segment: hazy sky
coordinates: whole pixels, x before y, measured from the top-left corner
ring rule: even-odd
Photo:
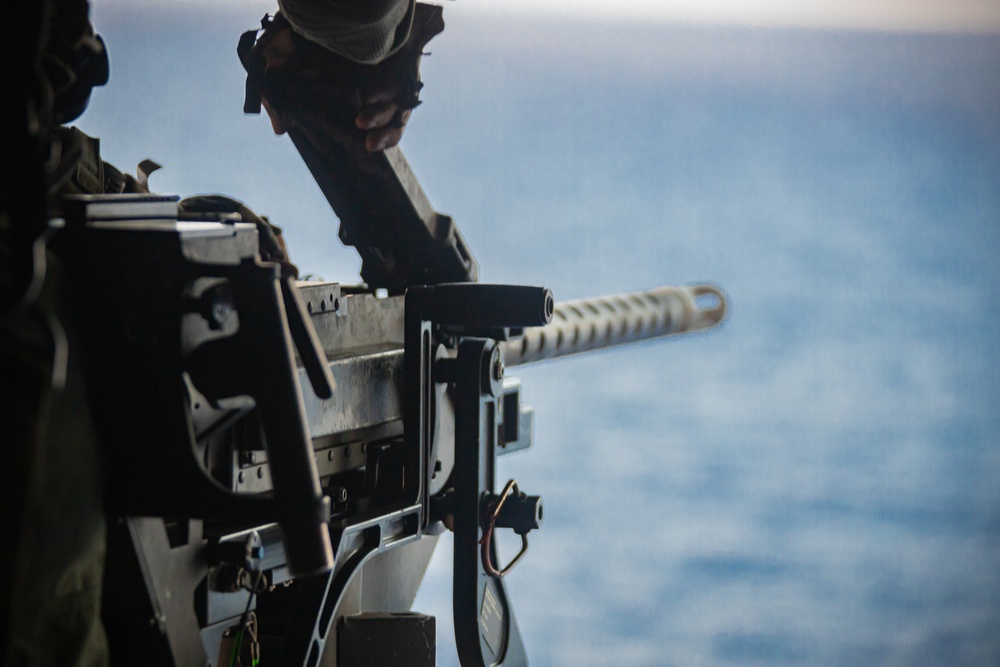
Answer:
[[[504,0],[502,7],[524,9],[544,13],[577,14],[618,18],[637,18],[702,23],[730,23],[793,26],[931,31],[1000,31],[1000,2],[992,0],[828,0],[823,2],[796,0],[631,0],[624,2],[607,2],[603,0]],[[486,2],[476,1],[469,5],[493,5]]]
[[[647,21],[721,24],[745,24],[769,26],[836,28],[931,32],[1000,32],[1000,0],[666,0],[626,0],[615,2],[604,0],[459,0],[454,3],[441,0],[427,0],[450,5],[459,4],[463,11],[510,14],[514,13],[585,18],[635,19]],[[192,4],[240,5],[265,11],[276,6],[278,0],[217,0],[207,3],[202,0],[180,0]],[[94,0],[98,4],[134,3],[135,0]],[[158,0],[175,4],[177,0]]]

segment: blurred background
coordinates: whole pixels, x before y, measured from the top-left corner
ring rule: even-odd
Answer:
[[[518,370],[536,412],[535,448],[504,461],[499,474],[546,498],[546,524],[507,581],[533,665],[1000,665],[1000,315],[1000,6],[992,0],[805,3],[788,0],[589,3],[581,0],[460,0],[445,6],[446,32],[432,42],[422,68],[426,87],[401,146],[436,207],[456,217],[480,263],[483,281],[547,285],[559,300],[706,280],[725,288],[733,305],[726,325],[714,332]],[[101,139],[105,158],[127,171],[146,156],[166,165],[150,182],[161,193],[230,193],[284,227],[293,258],[304,271],[355,283],[360,261],[336,239],[337,222],[287,137],[273,137],[266,118],[242,115],[244,74],[234,52],[240,32],[255,26],[271,2],[160,3],[95,0],[92,18],[108,42],[113,74],[78,125]],[[415,607],[438,617],[438,664],[457,665],[451,623],[450,542],[444,538]]]

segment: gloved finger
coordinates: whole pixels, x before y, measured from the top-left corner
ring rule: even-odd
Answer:
[[[380,103],[370,104],[361,108],[356,117],[355,121],[358,128],[371,130],[389,125],[399,110],[399,106],[392,102],[382,102]]]
[[[403,134],[403,127],[389,127],[370,131],[366,135],[365,141],[366,149],[370,152],[378,152],[397,145],[401,139]]]
[[[391,102],[398,96],[402,89],[402,85],[398,80],[390,83],[384,82],[380,82],[376,88],[361,93],[361,103],[365,106],[375,105],[383,103]]]
[[[261,97],[261,102],[269,117],[271,122],[273,131],[277,135],[281,135],[286,133],[286,128],[283,121],[280,116],[269,104],[266,98]]]

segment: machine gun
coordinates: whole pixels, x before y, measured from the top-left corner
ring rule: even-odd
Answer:
[[[452,218],[434,211],[398,149],[369,155],[316,119],[303,116],[290,122],[290,134],[341,220],[341,238],[362,254],[364,286],[292,281],[259,256],[257,228],[229,214],[183,213],[175,196],[135,195],[75,197],[65,201],[63,226],[53,244],[79,288],[78,319],[89,362],[87,380],[93,414],[102,441],[109,528],[103,613],[114,665],[257,665],[434,665],[435,619],[409,610],[440,533],[454,531],[454,620],[459,657],[463,665],[525,665],[528,660],[504,577],[527,549],[529,532],[543,524],[542,499],[496,479],[496,458],[532,446],[533,413],[521,400],[521,385],[505,368],[639,340],[706,329],[724,319],[726,299],[714,286],[666,287],[639,293],[556,304],[545,287],[477,284],[478,266]],[[522,538],[522,552],[503,566],[493,536],[496,529],[511,529]]]
[[[174,197],[126,195],[68,198],[57,218],[48,219],[42,191],[26,191],[28,230],[16,243],[12,301],[22,300],[42,272],[32,261],[48,236],[61,278],[54,284],[74,288],[73,354],[83,351],[89,405],[101,442],[108,528],[102,611],[114,665],[345,665],[432,665],[435,642],[434,618],[408,611],[440,533],[454,530],[454,617],[459,656],[464,665],[521,665],[528,661],[504,577],[527,549],[528,533],[543,524],[542,499],[496,479],[496,458],[532,446],[533,417],[507,367],[638,340],[712,327],[724,317],[725,299],[711,286],[684,287],[558,304],[544,287],[477,285],[478,265],[452,219],[433,210],[398,150],[368,156],[317,118],[302,116],[289,123],[291,136],[341,220],[341,238],[363,256],[362,286],[292,282],[259,256],[258,228],[231,214],[184,213]],[[522,538],[522,552],[502,565],[494,533],[509,528]],[[44,184],[40,160],[29,176]],[[63,333],[54,319],[45,327]],[[64,340],[52,354],[65,354]]]
[[[543,502],[510,482],[500,490],[494,469],[497,457],[531,447],[533,414],[521,401],[521,385],[504,371],[507,367],[649,338],[709,328],[724,318],[725,298],[712,286],[667,287],[647,292],[556,304],[546,288],[456,283],[409,287],[403,295],[378,296],[369,289],[329,283],[293,283],[257,257],[256,227],[245,223],[181,220],[174,197],[81,197],[68,203],[60,248],[76,275],[87,277],[81,309],[90,358],[89,383],[95,418],[105,444],[107,498],[111,515],[103,613],[115,664],[227,665],[247,650],[273,665],[331,665],[434,665],[434,618],[408,612],[440,532],[454,530],[454,611],[456,639],[462,665],[523,665],[528,661],[503,576],[527,548],[527,533],[543,524]],[[523,552],[503,567],[492,534],[509,527],[522,537]],[[705,294],[714,301],[707,309],[698,305]]]

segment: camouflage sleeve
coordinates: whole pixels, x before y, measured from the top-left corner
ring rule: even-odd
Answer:
[[[282,13],[294,30],[306,38],[341,56],[358,63],[371,65],[377,64],[398,50],[407,40],[413,19],[415,0],[279,0],[278,4]]]

